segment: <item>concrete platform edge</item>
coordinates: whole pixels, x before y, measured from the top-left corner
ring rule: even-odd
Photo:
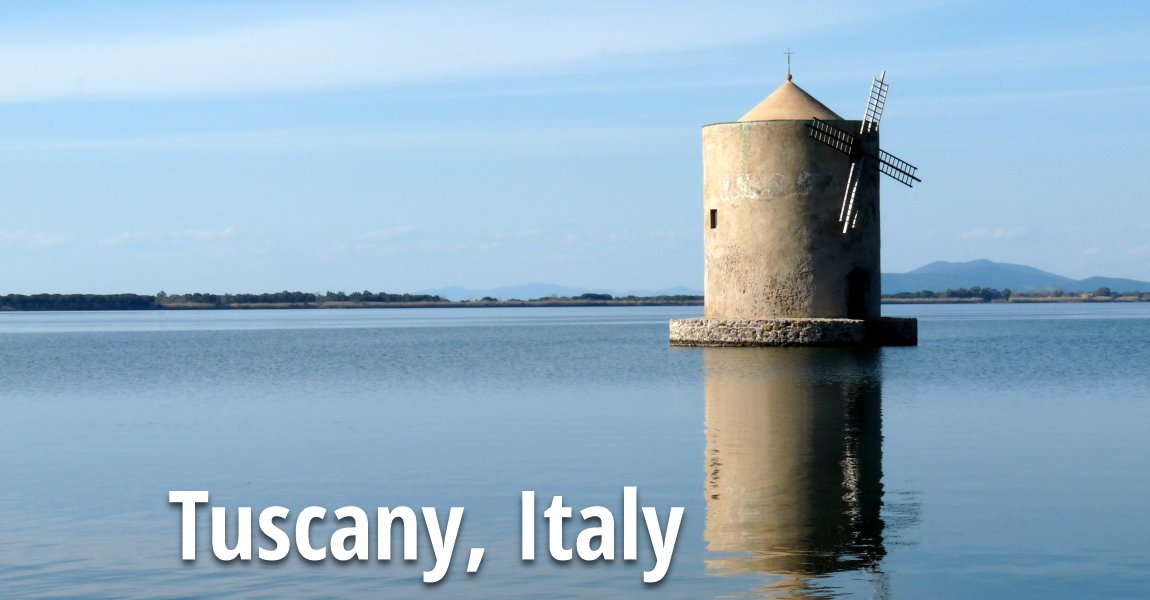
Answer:
[[[671,346],[917,346],[917,319],[907,318],[883,317],[876,320],[816,318],[744,319],[716,319],[700,318],[671,320],[669,324]]]

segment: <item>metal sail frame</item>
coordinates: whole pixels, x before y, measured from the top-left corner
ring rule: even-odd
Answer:
[[[816,118],[807,124],[810,137],[850,157],[851,165],[838,221],[843,224],[843,234],[856,226],[858,217],[855,201],[859,184],[864,175],[876,170],[909,187],[913,187],[913,182],[922,182],[916,175],[917,167],[879,148],[877,155],[862,151],[862,138],[868,138],[878,131],[889,91],[889,85],[885,83],[885,70],[873,80],[863,120],[857,136]]]

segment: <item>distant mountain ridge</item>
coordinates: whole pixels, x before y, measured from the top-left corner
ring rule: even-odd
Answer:
[[[1051,273],[1029,266],[997,262],[982,259],[965,262],[936,261],[906,273],[882,273],[882,292],[888,295],[902,292],[933,291],[977,287],[1016,291],[1057,290],[1068,292],[1087,292],[1106,287],[1117,293],[1150,292],[1150,282],[1129,279],[1097,276],[1079,280]]]
[[[1090,292],[1106,286],[1116,293],[1150,292],[1150,282],[1122,278],[1094,277],[1078,280],[1044,271],[1033,267],[981,259],[965,262],[936,261],[906,273],[882,273],[882,292],[887,295],[903,292],[934,291],[978,287],[1021,292],[1059,289],[1066,292]],[[582,288],[549,283],[532,282],[524,284],[484,289],[457,287],[446,287],[422,290],[417,293],[438,295],[453,301],[474,300],[489,297],[504,300],[514,299],[529,300],[553,295],[572,297],[587,293],[606,293],[614,296],[703,295],[702,289],[680,286],[651,290],[614,290],[603,288]]]

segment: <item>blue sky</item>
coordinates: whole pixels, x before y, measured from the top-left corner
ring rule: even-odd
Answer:
[[[785,78],[785,49],[794,48],[795,82],[847,118],[860,118],[872,75],[885,68],[892,91],[883,122],[883,147],[918,166],[924,183],[909,190],[888,180],[883,185],[883,270],[904,272],[930,261],[984,259],[1028,264],[1070,276],[1102,275],[1150,279],[1150,4],[1055,2],[534,2],[11,2],[0,10],[0,293],[324,290],[414,291],[441,286],[494,287],[534,281],[625,290],[702,286],[700,126],[736,119],[777,87]]]

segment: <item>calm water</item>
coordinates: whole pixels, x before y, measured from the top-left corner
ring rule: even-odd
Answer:
[[[76,313],[0,314],[0,597],[624,597],[1145,597],[1150,595],[1150,304],[1136,305],[894,306],[886,313],[920,317],[920,346],[866,351],[834,349],[671,349],[667,343],[667,318],[698,315],[699,309],[638,308]],[[199,561],[180,561],[179,510],[168,504],[168,490],[210,490],[213,506],[289,507],[400,506],[466,507],[453,569],[440,585],[423,585],[420,574],[435,562],[425,544],[417,561],[308,564],[295,555],[281,563],[220,563],[211,558],[207,510],[200,510]],[[638,562],[556,564],[541,544],[534,564],[519,560],[519,491],[535,490],[541,504],[558,494],[574,507],[605,505],[621,520],[623,486],[638,485],[640,505],[686,508],[672,567],[662,584],[644,586],[641,572],[654,563],[641,527]],[[487,548],[479,574],[465,573],[467,547]],[[568,547],[581,527],[567,526]]]

